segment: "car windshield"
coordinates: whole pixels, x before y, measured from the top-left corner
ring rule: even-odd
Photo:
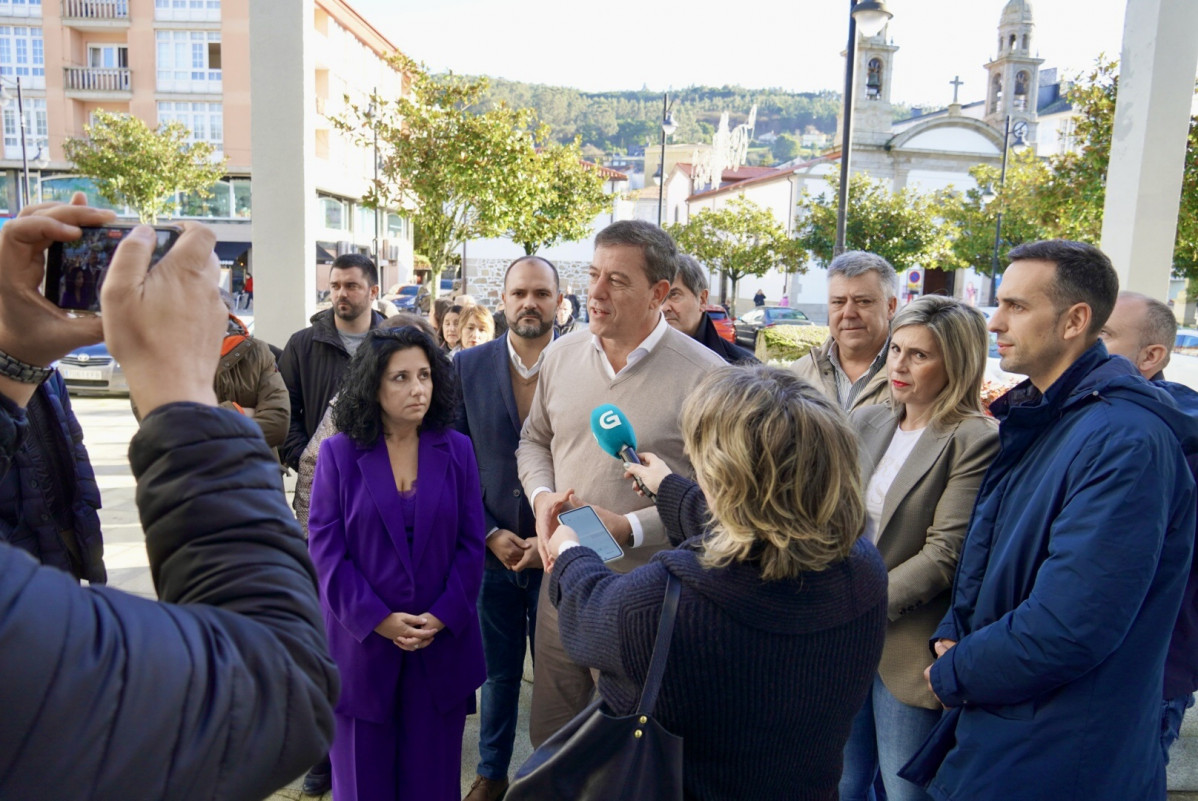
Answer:
[[[807,316],[799,310],[788,308],[775,308],[766,310],[766,315],[770,321],[789,320],[808,320]]]
[[[714,320],[727,319],[727,314],[722,310],[717,310],[713,309],[707,311],[708,317]]]

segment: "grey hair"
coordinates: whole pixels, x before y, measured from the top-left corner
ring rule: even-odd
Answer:
[[[702,267],[694,257],[687,254],[678,254],[677,259],[678,268],[675,281],[680,281],[693,294],[697,297],[704,291],[709,289],[708,280]]]
[[[865,251],[847,251],[833,259],[828,268],[828,278],[839,275],[849,279],[871,272],[876,273],[886,299],[890,300],[896,296],[898,276],[894,267],[884,257]]]
[[[1139,344],[1141,348],[1151,345],[1163,345],[1171,355],[1175,344],[1178,325],[1172,310],[1163,302],[1142,293],[1131,291],[1121,291],[1117,297],[1121,300],[1139,300],[1145,304],[1145,312],[1138,328],[1139,336]]]
[[[677,248],[671,236],[657,226],[642,220],[623,220],[611,224],[598,233],[595,238],[595,248],[608,246],[627,245],[641,247],[644,257],[647,277],[651,286],[663,280],[672,284],[677,270]]]

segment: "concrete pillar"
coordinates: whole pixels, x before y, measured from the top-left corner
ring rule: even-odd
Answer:
[[[1165,300],[1168,291],[1179,206],[1184,158],[1198,58],[1198,3],[1191,0],[1127,0],[1119,78],[1119,87],[1107,180],[1101,247],[1111,258],[1119,276],[1121,289],[1135,290]]]
[[[293,0],[289,2],[251,2],[250,6],[250,55],[253,243],[255,287],[255,336],[282,347],[291,334],[306,326],[315,309],[315,188],[311,165],[315,150],[315,64],[310,40],[314,38],[314,0]]]

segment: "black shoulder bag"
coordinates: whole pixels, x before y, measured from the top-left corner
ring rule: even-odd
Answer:
[[[539,747],[519,769],[505,797],[505,801],[658,801],[680,801],[683,797],[683,740],[663,728],[652,716],[667,661],[681,586],[677,578],[669,574],[654,650],[636,713],[628,716],[613,716],[606,711],[604,702],[598,698]]]

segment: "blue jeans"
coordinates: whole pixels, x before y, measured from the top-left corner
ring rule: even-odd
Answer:
[[[930,801],[930,797],[921,787],[898,777],[898,771],[916,752],[940,718],[941,712],[903,704],[889,692],[879,676],[875,675],[873,685],[862,708],[855,718],[844,752],[844,766],[839,789],[841,801],[871,801],[874,797],[870,791],[876,776],[880,773],[887,801]]]
[[[1186,711],[1195,704],[1195,694],[1189,694],[1170,699],[1162,702],[1162,724],[1161,745],[1165,764],[1169,764],[1169,752],[1172,745],[1179,737],[1181,724]]]
[[[487,568],[477,603],[488,677],[481,690],[480,731],[478,774],[487,778],[501,780],[507,777],[517,725],[518,707],[525,657],[525,636],[530,652],[533,648],[537,605],[543,571],[538,569],[515,572],[505,569]]]

